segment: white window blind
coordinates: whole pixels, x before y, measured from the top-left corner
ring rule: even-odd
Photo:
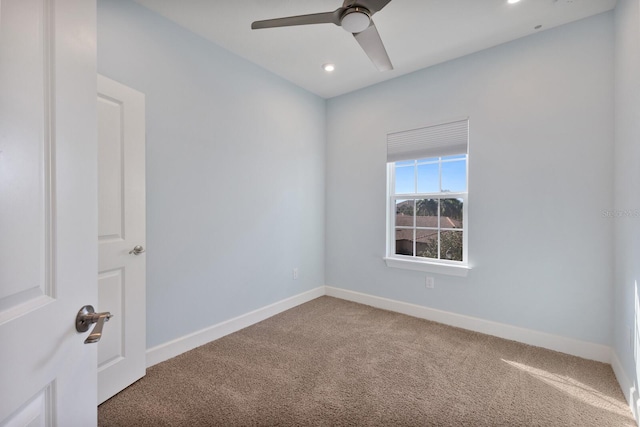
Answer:
[[[468,146],[468,119],[465,119],[411,130],[392,133],[387,135],[387,162],[393,162],[405,160],[447,156],[459,154],[466,154]]]

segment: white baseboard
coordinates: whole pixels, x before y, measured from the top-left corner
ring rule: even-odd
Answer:
[[[640,395],[634,383],[629,378],[625,372],[619,359],[616,352],[612,349],[611,354],[611,365],[615,375],[632,412],[638,426],[640,426],[640,421],[639,417],[640,409]]]
[[[444,311],[417,305],[347,290],[333,287],[326,286],[326,295],[416,317],[434,321],[445,324],[490,335],[569,354],[588,359],[611,364],[611,347],[554,335],[505,324]]]
[[[282,312],[304,303],[325,295],[325,287],[322,286],[311,290],[288,298],[239,316],[222,322],[149,349],[146,352],[146,365],[149,367],[179,355],[185,352],[257,323]]]
[[[612,351],[610,347],[509,325],[412,304],[329,286],[322,286],[316,288],[195,332],[149,349],[146,351],[147,367],[149,367],[263,320],[294,307],[324,295],[330,296],[437,322],[524,343],[606,363],[612,363]]]

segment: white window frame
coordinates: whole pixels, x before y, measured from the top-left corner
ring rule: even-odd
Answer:
[[[395,161],[387,161],[387,196],[386,206],[387,210],[386,231],[386,253],[384,259],[388,267],[421,271],[456,276],[466,276],[471,268],[468,257],[469,249],[468,202],[469,180],[469,161],[468,150],[456,154],[466,155],[466,192],[444,192],[395,194]],[[461,199],[463,203],[463,219],[462,223],[463,243],[462,261],[456,261],[443,259],[425,258],[416,256],[416,243],[414,238],[414,248],[412,256],[396,254],[396,200],[442,199],[453,198]],[[421,157],[407,160],[421,161],[427,159],[437,160],[439,164],[439,179],[442,180],[442,158],[454,153],[443,153],[444,155],[435,155],[428,157]],[[438,220],[438,245],[440,245],[440,232],[448,228],[442,228]],[[414,215],[413,230],[417,230],[414,207]],[[414,168],[414,179],[417,179],[417,174]],[[415,189],[419,188],[416,181]]]

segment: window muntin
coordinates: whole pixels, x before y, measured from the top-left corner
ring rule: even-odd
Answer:
[[[450,156],[398,161],[389,163],[389,231],[387,256],[408,260],[435,262],[439,263],[466,264],[467,256],[467,202],[467,154],[459,154]]]

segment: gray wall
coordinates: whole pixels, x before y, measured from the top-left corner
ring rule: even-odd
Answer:
[[[640,382],[637,357],[637,352],[640,345],[638,288],[640,279],[640,188],[640,15],[640,0],[619,0],[615,13],[616,33],[615,78],[615,109],[616,113],[615,128],[615,217],[610,221],[615,222],[615,271],[614,350],[629,380],[636,391],[633,397],[635,403],[640,397],[637,392]],[[633,334],[632,346],[630,344],[629,333]]]
[[[605,345],[611,345],[612,272],[613,224],[601,214],[613,204],[613,60],[614,44],[613,13],[607,13],[531,36],[327,101],[327,148],[326,281],[328,285]],[[473,269],[466,278],[436,275],[435,290],[425,290],[425,273],[388,268],[384,263],[385,237],[386,133],[414,128],[447,118],[470,117],[469,194],[469,258]]]
[[[324,223],[325,101],[202,39],[135,3],[119,0],[99,0],[98,5],[98,72],[146,94],[147,160],[147,347],[154,346],[324,284]],[[299,267],[300,277],[294,281],[291,270]]]

